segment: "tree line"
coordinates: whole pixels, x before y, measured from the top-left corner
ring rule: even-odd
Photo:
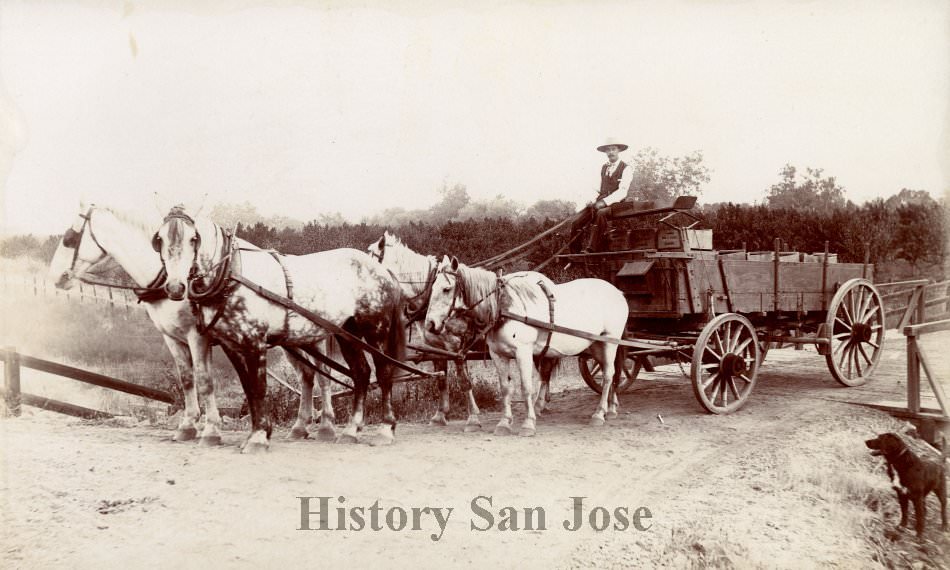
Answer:
[[[694,211],[705,227],[713,230],[715,249],[771,250],[777,237],[789,249],[811,253],[823,251],[826,243],[842,262],[863,262],[866,253],[871,264],[905,261],[912,274],[943,279],[947,254],[948,210],[945,200],[935,201],[927,191],[904,189],[886,199],[880,198],[858,206],[845,198],[845,191],[835,178],[816,168],[806,168],[803,173],[788,163],[779,172],[779,181],[764,190],[761,204],[714,203],[700,206]],[[211,218],[223,226],[236,229],[237,235],[259,246],[293,255],[344,247],[365,248],[388,230],[396,234],[412,249],[427,254],[451,253],[467,264],[484,259],[525,242],[576,212],[575,204],[561,200],[541,200],[527,208],[501,195],[489,200],[472,200],[463,184],[440,188],[440,198],[432,207],[412,210],[394,208],[352,224],[337,214],[323,214],[307,223],[284,217],[263,217],[252,204],[219,204],[210,211]],[[628,199],[664,201],[678,195],[699,195],[711,176],[700,151],[676,158],[663,157],[653,148],[642,149],[629,161],[634,170],[634,181],[628,194]],[[26,255],[48,262],[60,237],[20,236],[0,240],[0,256],[14,257]],[[569,236],[568,228],[543,240],[524,261],[522,267],[540,263],[564,245]],[[546,269],[554,279],[569,277],[553,264]],[[655,218],[636,222],[640,224],[655,222]]]

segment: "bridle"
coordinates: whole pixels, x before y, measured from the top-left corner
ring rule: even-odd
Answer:
[[[455,278],[455,285],[453,289],[453,297],[445,316],[439,326],[431,331],[437,335],[441,335],[447,322],[456,312],[461,313],[470,310],[465,308],[460,309],[456,307],[457,300],[459,296],[459,292],[463,287],[463,282],[459,277],[458,272],[443,269],[435,273],[436,279],[439,273],[447,276],[451,276]],[[433,287],[435,280],[433,279]]]
[[[198,273],[198,266],[197,262],[198,254],[201,244],[201,236],[194,219],[181,208],[176,206],[163,218],[163,226],[169,222],[176,219],[181,220],[191,225],[194,230],[194,250],[193,257],[187,280],[190,281],[194,279]],[[161,239],[158,230],[153,234],[152,241],[152,249],[157,252],[161,258],[163,267],[165,267],[165,261],[162,254]]]
[[[88,234],[102,254],[96,260],[89,262],[92,266],[99,262],[109,255],[96,238],[91,225],[91,216],[95,206],[90,206],[86,213],[79,215],[83,220],[80,230],[78,232],[70,227],[64,234],[62,241],[63,246],[74,250],[72,260],[69,269],[70,275],[74,275],[76,264],[79,259],[79,252],[83,237],[88,227]]]

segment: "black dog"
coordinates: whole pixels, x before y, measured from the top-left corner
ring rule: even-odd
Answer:
[[[866,446],[873,450],[871,455],[883,455],[887,462],[887,471],[900,502],[901,514],[900,527],[907,527],[908,502],[913,501],[916,520],[916,531],[918,538],[922,536],[926,517],[926,497],[931,492],[936,493],[941,506],[942,530],[947,530],[946,495],[946,482],[943,456],[933,460],[926,460],[919,457],[924,453],[914,453],[909,447],[907,441],[894,433],[884,433],[873,439],[866,440]],[[899,485],[895,480],[894,473],[895,469],[899,478]]]

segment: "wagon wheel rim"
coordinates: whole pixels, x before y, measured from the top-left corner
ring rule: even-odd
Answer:
[[[587,385],[594,391],[599,394],[602,392],[603,382],[603,375],[600,363],[590,355],[585,353],[578,356],[578,366],[582,377]],[[624,351],[623,368],[623,372],[617,387],[617,393],[624,393],[629,387],[633,385],[637,378],[641,368],[640,361],[626,354],[626,352],[621,346],[620,350]]]
[[[761,355],[757,334],[749,320],[739,314],[729,313],[718,316],[708,323],[699,336],[693,350],[691,373],[691,378],[694,394],[704,409],[712,413],[721,414],[735,411],[742,407],[751,395],[756,381]]]
[[[858,386],[866,383],[876,369],[882,353],[885,330],[885,317],[883,303],[879,293],[872,283],[865,279],[852,279],[839,288],[829,306],[826,324],[828,339],[830,343],[826,359],[831,374],[838,382],[846,386]]]

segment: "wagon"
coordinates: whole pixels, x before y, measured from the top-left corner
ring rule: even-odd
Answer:
[[[777,239],[773,251],[713,250],[711,230],[697,229],[698,220],[690,213],[696,197],[678,197],[671,205],[625,204],[613,213],[608,248],[601,252],[557,256],[583,268],[588,275],[610,281],[624,293],[630,311],[621,350],[622,372],[615,389],[622,391],[632,384],[642,366],[650,366],[649,357],[663,357],[688,365],[693,392],[703,408],[712,413],[729,413],[743,406],[753,391],[762,362],[771,347],[785,345],[814,345],[825,359],[832,378],[847,386],[860,386],[871,377],[882,355],[885,317],[881,296],[869,278],[874,268],[870,264],[838,262],[837,256],[827,251],[812,253],[790,251]],[[580,357],[581,375],[596,392],[602,389],[592,357]],[[645,227],[628,227],[631,221],[656,220]],[[686,218],[688,225],[675,225],[672,220]]]

